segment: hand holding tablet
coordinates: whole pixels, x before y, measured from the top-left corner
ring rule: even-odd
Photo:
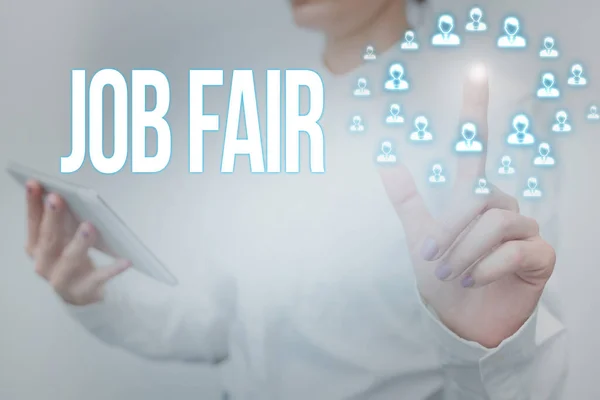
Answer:
[[[177,285],[177,280],[93,190],[66,182],[12,162],[7,168],[7,172],[18,182],[27,188],[28,218],[28,235],[27,252],[36,261],[36,271],[51,283],[55,289],[67,302],[78,305],[90,304],[102,300],[102,288],[106,282],[125,270],[131,265],[139,271],[159,281],[172,286]],[[114,265],[104,268],[96,268],[88,255],[88,250],[93,247],[117,259]]]

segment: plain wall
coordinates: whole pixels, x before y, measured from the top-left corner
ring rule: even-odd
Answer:
[[[275,53],[287,44],[271,35],[277,29],[289,29],[290,38],[298,33],[289,28],[291,23],[284,0],[202,2],[142,0],[89,2],[58,0],[51,2],[1,0],[0,13],[0,161],[22,159],[35,168],[57,172],[59,158],[70,152],[70,70],[77,67],[92,71],[110,66],[125,71],[136,68],[161,69],[170,79],[175,96],[172,104],[185,101],[188,68],[208,68],[255,67],[265,52]],[[49,287],[34,274],[32,265],[23,252],[25,233],[23,192],[4,174],[0,174],[0,255],[0,399],[6,400],[60,399],[65,400],[136,399],[211,399],[219,396],[217,372],[205,366],[165,364],[144,361],[99,343],[69,318]],[[562,250],[555,279],[561,284],[565,319],[571,336],[569,398],[589,399],[600,398],[595,371],[600,353],[598,309],[600,304],[597,288],[600,278],[600,265],[597,254],[600,218],[597,167],[600,125],[581,132],[562,147],[562,159],[567,160],[561,212],[564,221]],[[151,248],[160,246],[159,254],[182,280],[193,274],[187,259],[194,249],[178,249],[168,233],[187,221],[177,199],[177,174],[187,167],[187,158],[175,157],[166,171],[160,175],[136,176],[126,173],[110,176],[95,174],[87,167],[69,179],[97,188]],[[583,58],[590,79],[600,81],[600,56],[597,51],[597,18],[600,7],[594,0],[552,1],[544,1],[539,19],[530,23],[553,27],[550,33],[560,38],[564,58]],[[174,147],[184,148],[187,143],[187,118],[172,121]],[[574,100],[573,106],[582,110],[594,99],[600,106],[600,92],[596,83],[595,92]],[[150,209],[161,208],[161,213],[149,221],[139,203]],[[522,7],[534,7],[543,2],[531,1]]]

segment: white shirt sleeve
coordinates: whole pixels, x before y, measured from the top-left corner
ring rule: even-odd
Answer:
[[[209,286],[208,281],[188,287],[169,288],[144,278],[127,276],[133,280],[115,279],[106,286],[104,301],[84,307],[67,305],[68,312],[91,333],[104,342],[110,345],[120,347],[145,358],[167,360],[199,361],[211,363],[218,363],[227,357],[228,326],[232,311],[233,297],[233,287],[223,282],[213,282]]]
[[[445,377],[445,400],[480,400],[484,399],[499,400],[556,400],[561,399],[566,373],[567,346],[564,326],[547,308],[543,299],[532,315],[514,335],[506,339],[496,348],[488,349],[476,343],[462,339],[452,332],[441,322],[432,309],[423,303],[423,310],[425,327],[438,351]]]

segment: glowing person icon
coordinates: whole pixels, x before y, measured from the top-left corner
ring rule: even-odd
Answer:
[[[534,143],[535,139],[533,135],[528,132],[529,124],[529,120],[527,116],[523,114],[518,114],[513,120],[513,127],[515,131],[508,135],[507,143],[513,145],[530,145]]]
[[[391,79],[387,80],[385,84],[385,89],[389,91],[404,91],[408,89],[409,85],[407,81],[403,79],[404,75],[404,69],[402,65],[397,63],[390,66],[389,73]]]
[[[372,46],[367,46],[365,53],[363,57],[364,60],[369,61],[376,60],[376,56],[374,51],[374,47]]]
[[[540,143],[538,151],[540,155],[534,158],[534,165],[539,166],[552,166],[556,163],[553,157],[549,156],[550,150],[550,145],[547,143]]]
[[[433,140],[433,136],[431,132],[427,131],[428,124],[428,120],[423,116],[419,116],[415,119],[414,124],[416,131],[412,132],[409,137],[411,141],[429,141]]]
[[[386,123],[391,124],[400,124],[404,123],[404,118],[400,115],[400,111],[401,109],[399,104],[392,104],[390,107],[390,114],[386,119]]]
[[[518,34],[520,28],[520,24],[518,19],[514,17],[509,17],[505,19],[504,26],[504,31],[506,35],[501,35],[497,42],[497,46],[500,48],[522,48],[526,47],[526,39]]]
[[[554,88],[555,82],[555,76],[551,73],[545,73],[542,77],[542,85],[543,87],[538,90],[537,95],[538,98],[557,98],[561,95],[559,91],[555,86]]]
[[[354,95],[358,97],[363,97],[370,96],[370,91],[367,87],[367,80],[364,78],[359,78],[357,84],[358,88],[354,90]]]
[[[464,140],[459,141],[454,148],[458,152],[481,152],[483,149],[482,143],[476,140],[474,140],[476,136],[477,132],[476,126],[472,123],[465,123],[462,128],[461,134]]]
[[[475,190],[475,193],[478,194],[486,195],[490,193],[490,189],[487,187],[487,183],[486,179],[481,178],[480,180],[479,178],[478,184]]]
[[[448,14],[444,14],[438,18],[438,25],[439,33],[435,34],[432,38],[431,42],[433,46],[459,46],[461,41],[459,36],[453,33],[454,25],[454,20],[452,16]]]
[[[405,34],[404,39],[400,46],[402,50],[418,50],[419,46],[417,42],[415,42],[415,32],[411,30],[407,30]]]
[[[353,123],[350,127],[350,131],[353,132],[362,132],[366,129],[365,128],[362,122],[362,118],[359,116],[357,115],[353,117]]]
[[[538,189],[538,182],[537,178],[533,177],[530,177],[527,182],[527,189],[524,190],[523,195],[525,197],[540,197],[542,196],[542,192]]]
[[[571,125],[568,122],[568,116],[566,112],[567,111],[561,110],[556,113],[556,121],[557,121],[552,127],[552,131],[555,132],[570,132],[572,129]]]
[[[591,107],[590,105],[589,113],[587,117],[588,120],[595,121],[600,120],[600,116],[598,113],[598,109],[596,105],[592,105]]]
[[[571,71],[572,75],[568,80],[568,84],[571,86],[583,86],[587,85],[587,80],[586,78],[582,76],[583,72],[583,68],[580,64],[576,64],[572,66]]]
[[[443,170],[441,165],[439,164],[435,164],[432,168],[432,174],[429,178],[429,182],[434,183],[442,183],[446,182],[446,180],[445,176],[443,176],[442,172]]]
[[[512,159],[508,156],[503,156],[501,160],[501,165],[498,171],[499,174],[504,175],[511,175],[515,173],[515,169],[511,166],[512,162]]]
[[[481,32],[487,30],[487,24],[481,21],[483,16],[483,13],[481,9],[477,7],[471,9],[469,16],[470,16],[471,20],[466,26],[466,30],[472,32]]]
[[[377,162],[382,163],[395,163],[396,161],[396,157],[392,152],[392,144],[388,141],[384,141],[381,146],[381,154],[379,154],[377,158]]]
[[[559,55],[558,51],[554,48],[555,44],[555,39],[549,36],[545,37],[543,43],[543,47],[539,54],[541,58],[555,58],[559,56]]]

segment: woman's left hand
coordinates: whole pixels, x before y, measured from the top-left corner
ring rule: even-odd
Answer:
[[[518,202],[491,185],[490,195],[475,195],[472,191],[477,180],[485,175],[489,86],[485,71],[472,75],[465,81],[462,121],[475,123],[478,127],[478,138],[485,144],[480,156],[460,158],[458,162],[458,174],[452,195],[445,211],[446,218],[434,219],[427,208],[408,169],[403,164],[393,168],[382,168],[381,175],[387,193],[403,224],[420,292],[425,301],[433,307],[444,324],[462,338],[477,342],[486,347],[493,348],[515,333],[531,315],[535,309],[545,286],[553,271],[556,259],[554,248],[540,237],[538,222],[519,213]]]

